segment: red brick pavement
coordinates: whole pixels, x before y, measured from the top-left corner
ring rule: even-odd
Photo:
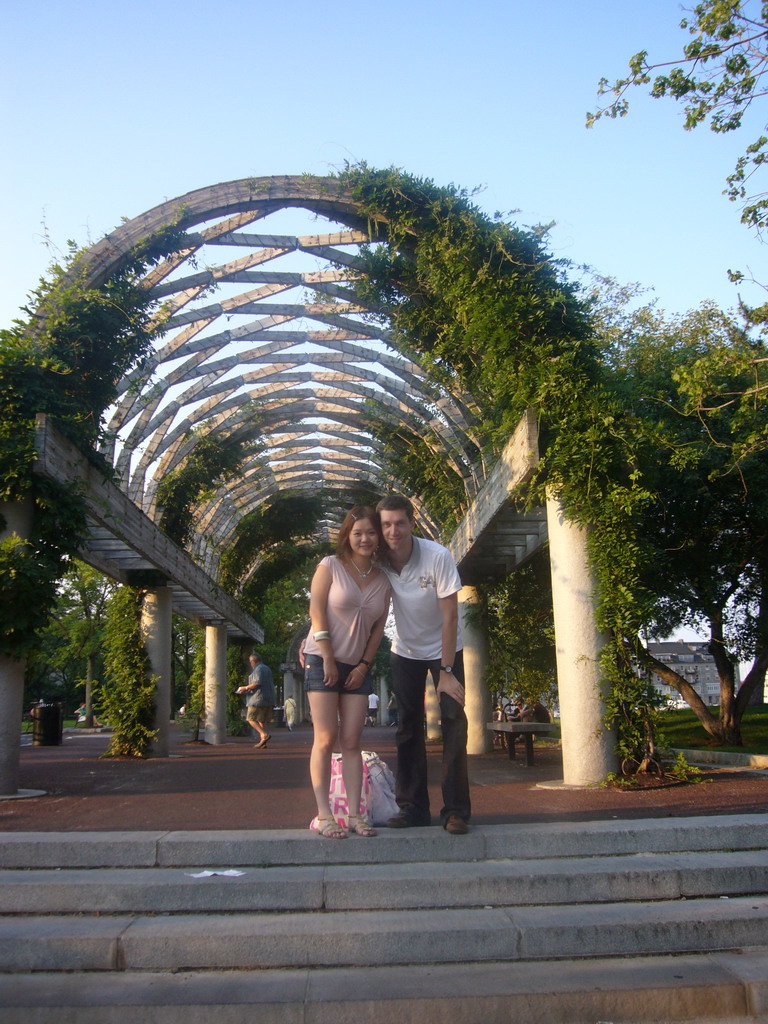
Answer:
[[[21,747],[21,788],[46,790],[45,796],[0,801],[0,831],[88,831],[278,829],[306,827],[315,811],[307,773],[312,728],[306,725],[293,732],[276,727],[268,748],[256,750],[251,739],[235,738],[220,747],[189,743],[184,736],[173,734],[171,758],[139,760],[101,758],[109,739],[104,735],[67,734],[61,747]],[[574,790],[540,789],[535,783],[562,778],[559,748],[537,745],[536,765],[529,770],[521,760],[510,762],[502,750],[470,759],[474,824],[488,824],[767,812],[768,808],[768,772],[716,770],[707,783],[631,792],[604,789]],[[367,728],[363,746],[377,752],[394,767],[394,729]],[[430,748],[430,790],[434,816],[440,811],[439,747]]]

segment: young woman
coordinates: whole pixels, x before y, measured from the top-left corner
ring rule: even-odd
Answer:
[[[361,736],[373,684],[370,667],[381,640],[389,608],[390,584],[375,560],[382,540],[376,512],[367,506],[355,506],[350,510],[340,528],[335,555],[324,558],[317,567],[311,584],[310,603],[311,628],[304,650],[306,688],[312,716],[314,739],[310,762],[310,774],[317,803],[318,833],[327,838],[346,838],[347,832],[333,817],[329,804],[331,756],[338,742],[342,755],[342,773],[349,806],[349,832],[366,837],[377,835],[370,823],[358,814],[362,784]]]

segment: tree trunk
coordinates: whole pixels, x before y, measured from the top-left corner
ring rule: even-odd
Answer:
[[[92,703],[93,689],[93,654],[88,653],[86,660],[86,678],[85,701],[86,706],[85,719],[85,728],[92,728],[94,724],[94,719]]]
[[[641,658],[644,665],[678,691],[691,708],[707,733],[721,745],[737,746],[742,745],[740,733],[740,716],[736,717],[736,707],[733,703],[733,715],[724,722],[722,710],[719,718],[714,717],[697,692],[686,679],[664,663],[659,661],[643,648],[645,656]]]
[[[757,641],[754,661],[752,667],[744,680],[737,695],[737,708],[741,717],[749,704],[751,697],[758,688],[762,693],[765,683],[765,677],[768,670],[768,601],[766,601],[766,573],[762,572],[761,577],[762,583],[761,594],[755,618],[755,624],[757,635]]]
[[[721,703],[718,734],[718,741],[721,745],[734,746],[743,746],[741,734],[741,716],[737,715],[735,701],[731,700],[726,708]]]
[[[714,660],[718,673],[720,684],[719,737],[721,744],[732,746],[742,746],[741,721],[743,710],[738,708],[735,691],[735,670],[734,663],[726,649],[723,636],[722,609],[717,609],[710,617],[710,637],[709,650]]]
[[[768,668],[768,651],[764,650],[757,653],[752,667],[740,686],[737,696],[737,706],[741,717],[756,689],[763,690],[765,683],[765,679]]]

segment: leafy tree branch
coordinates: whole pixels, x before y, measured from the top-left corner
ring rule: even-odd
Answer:
[[[625,117],[629,108],[628,91],[634,86],[650,86],[650,95],[655,98],[668,97],[683,103],[686,116],[684,126],[687,131],[707,122],[714,133],[725,133],[740,129],[751,106],[768,95],[768,4],[754,0],[703,0],[679,24],[692,37],[676,61],[650,62],[646,49],[639,52],[629,60],[629,74],[611,84],[607,78],[600,79],[598,95],[614,97],[609,104],[586,116],[589,127],[604,117]],[[768,225],[768,199],[765,190],[752,191],[751,179],[763,169],[768,159],[768,135],[760,134],[745,149],[728,178],[725,192],[731,200],[742,202],[742,223],[761,231]]]

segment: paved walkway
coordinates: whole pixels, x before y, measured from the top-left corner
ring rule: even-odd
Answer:
[[[315,811],[307,773],[312,727],[303,726],[293,732],[275,727],[269,747],[257,751],[249,738],[232,738],[222,747],[188,742],[189,736],[173,732],[171,757],[153,760],[101,759],[109,743],[107,735],[67,732],[61,747],[22,746],[20,788],[46,790],[46,795],[28,799],[0,800],[0,831],[91,831],[279,829],[306,827]],[[717,769],[706,772],[707,783],[631,792],[604,789],[574,790],[538,788],[537,783],[554,782],[562,777],[559,747],[536,745],[536,766],[527,769],[521,759],[511,763],[502,749],[470,759],[474,824],[556,822],[764,812],[768,810],[768,771]],[[395,762],[393,728],[366,728],[363,746],[380,754],[392,768]],[[439,747],[430,748],[430,790],[434,815],[440,810]]]

